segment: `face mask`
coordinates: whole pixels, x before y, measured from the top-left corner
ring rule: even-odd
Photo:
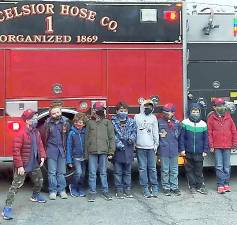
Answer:
[[[148,115],[152,113],[153,111],[153,109],[149,108],[145,108],[144,111],[145,115]]]
[[[198,122],[200,119],[200,114],[192,114],[191,112],[190,117],[190,119],[195,122]]]
[[[98,115],[101,119],[102,118],[105,116],[104,111],[105,110],[99,110],[95,112],[97,116]]]
[[[226,108],[224,107],[217,107],[216,110],[217,114],[221,115],[221,116],[225,114],[226,110]]]
[[[38,124],[38,120],[37,119],[33,119],[32,122],[32,126],[31,124],[32,128],[36,128]]]
[[[128,113],[126,112],[119,112],[118,115],[119,120],[121,121],[125,121],[127,119]]]

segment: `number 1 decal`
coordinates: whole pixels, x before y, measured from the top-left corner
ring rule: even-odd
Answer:
[[[49,16],[45,18],[46,26],[46,28],[45,33],[50,34],[52,34],[54,32],[53,27],[53,20],[52,16]]]

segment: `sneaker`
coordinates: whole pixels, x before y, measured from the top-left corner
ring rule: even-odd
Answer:
[[[231,186],[227,185],[224,185],[224,188],[225,192],[231,192]]]
[[[32,202],[45,203],[46,203],[46,198],[45,200],[44,196],[39,193],[33,193],[30,199]]]
[[[115,195],[116,197],[116,198],[120,199],[124,199],[124,195],[122,191],[118,191],[118,193],[117,191]]]
[[[177,196],[180,196],[181,194],[180,190],[178,189],[173,189],[175,190],[170,191]]]
[[[163,192],[165,195],[166,196],[171,196],[170,190],[168,189],[164,189]]]
[[[217,188],[217,192],[220,194],[224,194],[225,192],[225,190],[223,186],[221,186]]]
[[[67,193],[64,191],[60,192],[59,194],[62,200],[63,199],[67,199],[68,197]]]
[[[196,189],[195,188],[191,188],[189,189],[191,194],[196,194]]]
[[[96,193],[89,193],[88,196],[88,202],[95,202],[96,198]]]
[[[12,208],[10,207],[4,207],[3,212],[2,210],[2,215],[4,220],[9,220],[13,219],[12,212]]]
[[[143,193],[145,198],[151,198],[152,197],[150,192],[148,188],[144,188],[144,189]]]
[[[133,194],[132,194],[131,190],[125,190],[124,193],[125,197],[128,198],[134,198]]]
[[[197,188],[196,191],[202,194],[207,195],[208,193],[205,187],[200,187],[202,188]]]
[[[159,191],[157,190],[159,189],[153,189],[151,195],[153,196],[151,197],[158,198]]]
[[[77,191],[79,192],[79,196],[81,197],[85,197],[86,195],[84,191],[82,190]]]
[[[70,184],[69,187],[69,191],[71,196],[74,197],[79,197],[80,194],[79,193],[75,187],[74,188],[72,184]]]
[[[105,200],[109,201],[112,200],[112,196],[107,192],[103,192],[103,194],[102,194],[105,199]]]
[[[56,200],[56,193],[52,192],[49,194],[49,199],[52,200]]]

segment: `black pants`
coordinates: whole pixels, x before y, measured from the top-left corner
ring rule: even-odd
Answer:
[[[186,152],[186,162],[185,167],[186,175],[188,180],[189,188],[200,188],[204,186],[203,169],[203,163],[204,157],[200,154],[190,153]]]

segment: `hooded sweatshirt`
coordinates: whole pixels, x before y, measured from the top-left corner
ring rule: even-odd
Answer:
[[[137,135],[136,144],[136,148],[147,149],[153,149],[156,151],[159,145],[159,135],[158,122],[156,116],[151,113],[152,114],[146,115],[144,112],[144,104],[141,104],[140,109],[140,113],[135,115],[134,119],[135,119],[136,124],[137,128]]]

